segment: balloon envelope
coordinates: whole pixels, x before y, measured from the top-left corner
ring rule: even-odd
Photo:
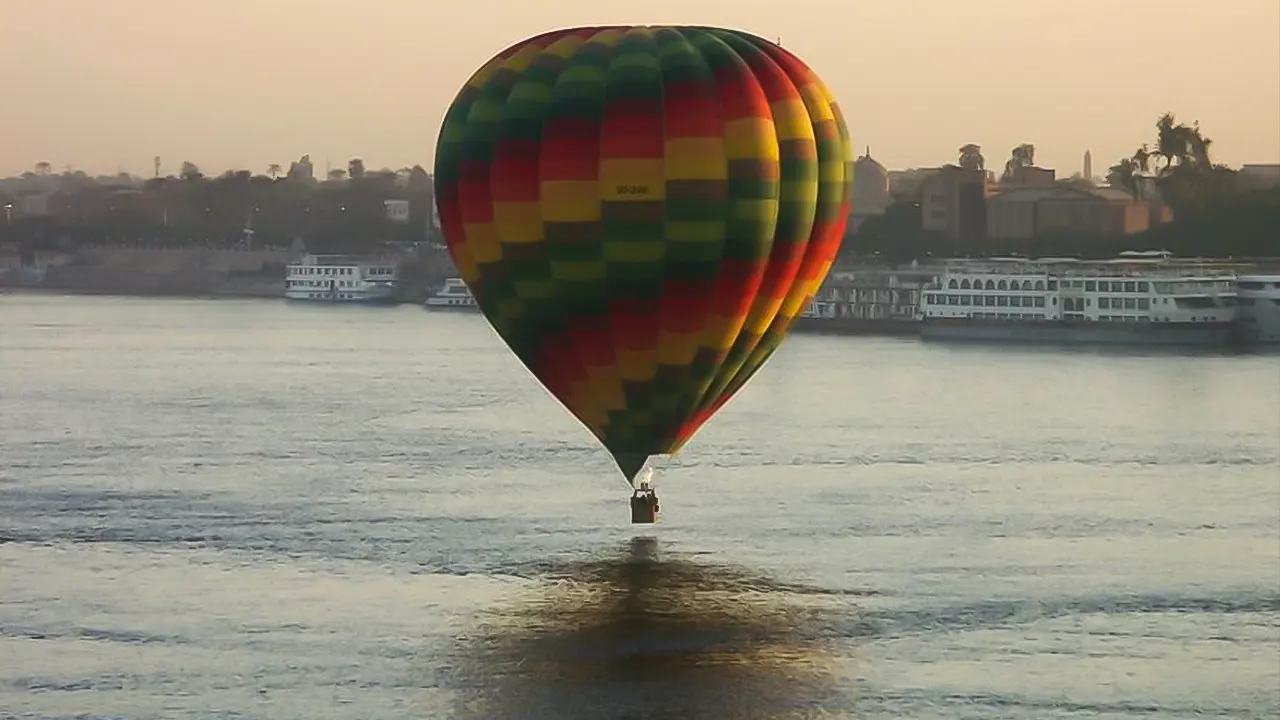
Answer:
[[[523,363],[608,449],[629,481],[651,455],[676,452],[767,360],[822,283],[838,251],[849,210],[853,167],[850,140],[842,114],[824,84],[802,61],[779,45],[740,31],[707,27],[614,26],[567,29],[546,33],[508,47],[478,70],[457,95],[445,116],[436,151],[435,190],[440,222],[450,253],[485,317]]]

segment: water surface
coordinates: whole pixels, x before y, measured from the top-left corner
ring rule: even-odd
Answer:
[[[10,295],[0,299],[0,678],[0,717],[39,718],[1104,718],[1277,717],[1280,706],[1280,364],[1275,357],[953,346],[894,339],[794,336],[761,374],[658,474],[665,517],[657,527],[630,526],[624,483],[588,433],[530,378],[477,315],[261,302]]]

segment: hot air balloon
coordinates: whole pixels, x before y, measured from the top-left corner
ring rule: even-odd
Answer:
[[[463,86],[446,113],[437,143],[434,184],[441,227],[452,257],[485,317],[522,363],[609,451],[630,483],[651,456],[676,453],[764,365],[824,280],[840,246],[851,202],[852,148],[843,116],[827,88],[809,66],[775,43],[735,29],[676,26],[607,26],[556,30],[519,42],[488,61]]]

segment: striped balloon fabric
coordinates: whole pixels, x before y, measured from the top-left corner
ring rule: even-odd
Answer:
[[[446,114],[436,150],[435,184],[441,227],[454,260],[483,313],[520,360],[609,450],[630,482],[651,455],[674,453],[763,366],[822,283],[839,249],[850,208],[853,152],[844,119],[825,85],[802,61],[779,45],[740,31],[707,27],[621,26],[557,30],[518,43],[493,58],[467,81]]]

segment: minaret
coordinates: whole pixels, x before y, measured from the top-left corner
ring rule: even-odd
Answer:
[[[1083,160],[1083,176],[1085,180],[1092,181],[1093,177],[1091,151],[1086,149]]]

